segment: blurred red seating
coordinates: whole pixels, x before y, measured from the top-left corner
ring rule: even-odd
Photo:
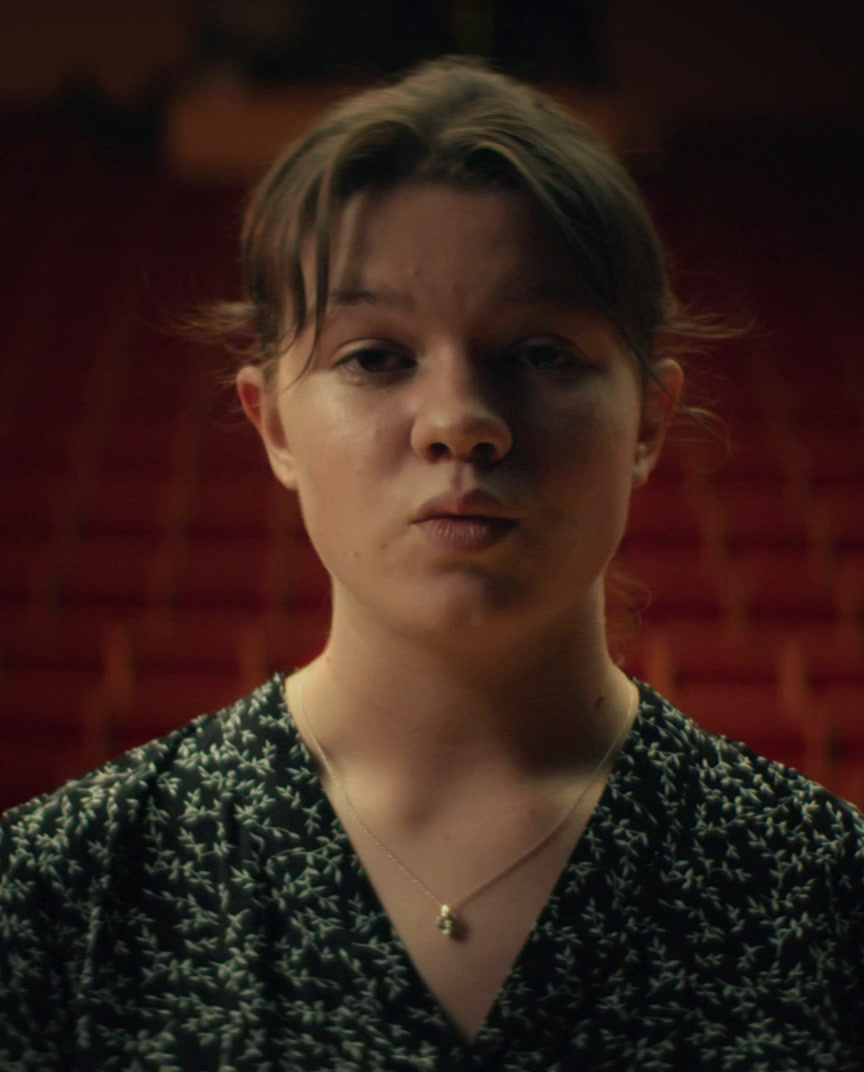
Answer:
[[[813,529],[826,554],[827,560],[836,562],[844,560],[850,552],[864,551],[864,480],[837,482],[822,486],[813,497],[810,509]]]
[[[27,606],[36,603],[38,590],[44,587],[45,578],[52,555],[53,541],[49,531],[10,533],[0,531],[0,603],[14,607]]]
[[[696,546],[700,538],[700,522],[695,503],[686,482],[679,477],[654,474],[646,485],[633,491],[627,534],[628,542],[661,542],[665,544],[684,543]]]
[[[808,485],[811,490],[817,490],[834,482],[864,481],[864,425],[857,411],[846,412],[833,418],[823,410],[814,417],[812,408],[805,416],[792,420],[783,435],[789,451],[798,453],[802,459]],[[810,406],[817,405],[811,399]]]
[[[242,472],[231,470],[220,472],[209,471],[206,475],[199,475],[190,488],[185,529],[193,537],[261,536],[267,539],[276,527],[278,483],[263,463],[259,469]]]
[[[780,694],[778,648],[774,642],[749,638],[736,640],[714,626],[704,626],[687,630],[667,628],[654,631],[646,640],[644,659],[649,678],[674,703],[707,730],[743,741],[762,754],[800,768],[815,767],[814,756],[809,756],[804,731],[784,709]]]
[[[92,537],[121,536],[147,536],[155,540],[168,526],[171,485],[163,474],[147,469],[133,468],[103,467],[94,477],[86,495],[79,497],[76,513],[76,525],[85,540]]]
[[[725,605],[724,582],[721,574],[706,562],[698,548],[682,545],[671,549],[626,541],[615,561],[615,575],[623,578],[625,586],[631,589],[633,603],[643,608],[646,622],[656,624],[676,617],[716,620],[722,619]]]
[[[109,727],[109,753],[115,755],[143,742],[164,735],[200,714],[216,711],[236,700],[258,682],[249,681],[248,628],[237,632],[203,629],[181,628],[176,621],[161,625],[140,626],[129,629],[120,626],[112,633],[105,684],[101,698],[105,722]]]
[[[751,547],[766,548],[774,547],[795,548],[805,558],[812,542],[809,530],[807,512],[791,499],[784,487],[775,483],[741,479],[734,482],[727,482],[720,489],[710,485],[706,490],[702,509],[706,536],[730,558]]]
[[[93,700],[103,679],[105,667],[104,647],[99,629],[83,630],[78,622],[71,628],[60,619],[46,618],[35,620],[28,616],[13,622],[5,622],[0,642],[0,807],[6,807],[48,790],[98,764],[104,755],[104,730]]]
[[[276,587],[272,579],[274,551],[267,533],[240,532],[203,537],[199,536],[186,542],[175,564],[169,598],[171,603],[179,607],[246,607],[251,617],[265,612],[277,599]]]
[[[168,546],[150,534],[115,533],[110,535],[96,535],[71,543],[51,569],[46,580],[46,596],[61,607],[83,607],[99,608],[116,613],[139,611],[155,605],[160,600],[160,580],[165,570],[165,560],[169,552]]]
[[[730,616],[738,624],[781,623],[791,628],[797,622],[829,622],[835,619],[836,603],[833,590],[828,578],[820,573],[814,560],[795,549],[776,547],[770,548],[741,550],[728,564],[728,604]]]

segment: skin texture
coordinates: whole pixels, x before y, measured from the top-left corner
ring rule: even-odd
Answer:
[[[578,287],[524,200],[517,195],[467,192],[440,185],[405,184],[385,193],[357,197],[345,207],[332,250],[332,279],[326,321],[308,369],[311,329],[286,350],[272,379],[250,366],[238,373],[239,397],[261,436],[277,479],[298,492],[310,537],[332,577],[334,622],[324,654],[287,681],[288,705],[313,754],[310,721],[339,775],[338,784],[319,766],[322,784],[404,946],[433,995],[466,1039],[475,1037],[602,793],[611,765],[597,766],[623,726],[634,688],[612,661],[605,646],[603,573],[624,531],[631,489],[649,478],[682,377],[675,362],[659,362],[655,370],[668,392],[642,380],[633,358],[606,323],[578,302]],[[448,901],[457,898],[509,865],[570,814],[544,848],[460,910],[462,938],[441,940],[429,897],[360,828],[346,802],[346,789],[357,811],[399,860]]]
[[[293,383],[309,352],[310,330],[285,354],[269,389],[253,367],[242,370],[238,384],[245,409],[261,432],[275,473],[286,487],[298,490],[309,534],[333,580],[336,611],[453,651],[533,622],[540,628],[598,611],[604,570],[624,530],[631,487],[645,481],[659,451],[665,397],[655,389],[645,399],[635,363],[603,320],[575,305],[565,289],[567,271],[518,195],[470,193],[440,186],[407,184],[383,195],[357,198],[347,207],[334,251],[330,308],[311,369]],[[474,491],[489,495],[489,508],[517,521],[505,537],[479,553],[435,546],[418,520],[430,498]],[[670,362],[660,369],[666,380],[675,380],[677,366]]]
[[[306,706],[315,712],[315,729],[356,789],[352,798],[379,832],[399,828],[416,844],[419,827],[473,823],[488,801],[508,802],[523,793],[527,811],[543,822],[616,734],[632,688],[607,654],[602,576],[624,530],[632,487],[646,480],[659,455],[668,416],[681,385],[681,370],[674,361],[657,362],[656,373],[666,390],[641,376],[635,361],[608,325],[578,302],[578,286],[525,199],[516,194],[470,192],[439,184],[408,183],[348,202],[335,237],[327,317],[308,369],[313,330],[309,328],[286,350],[273,377],[250,365],[238,374],[239,397],[262,438],[277,479],[298,493],[310,536],[333,580],[333,624],[325,653],[304,670]],[[472,527],[491,538],[470,548]],[[289,704],[298,707],[295,678],[288,681]]]

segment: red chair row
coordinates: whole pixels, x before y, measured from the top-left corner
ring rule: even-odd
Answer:
[[[136,745],[169,732],[199,714],[221,709],[280,668],[299,666],[314,656],[324,643],[328,618],[326,600],[322,599],[267,618],[253,619],[249,615],[190,611],[173,616],[152,616],[113,622],[77,613],[4,624],[0,653],[0,807],[9,806],[85,772]],[[37,767],[28,762],[41,748],[42,762]]]

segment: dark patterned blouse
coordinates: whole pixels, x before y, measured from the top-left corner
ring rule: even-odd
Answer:
[[[861,1072],[864,1067],[864,816],[795,773],[701,730],[644,685],[639,719],[617,761],[604,795],[476,1041],[465,1044],[425,988],[396,936],[320,786],[309,755],[292,725],[278,675],[247,698],[6,815],[0,843],[0,1069],[141,1072],[369,1070],[375,1072],[434,1070],[773,1072]]]

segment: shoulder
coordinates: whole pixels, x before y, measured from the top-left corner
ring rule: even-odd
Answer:
[[[125,839],[124,834],[153,821],[155,809],[179,823],[190,799],[200,799],[217,782],[252,774],[267,746],[262,740],[268,717],[276,721],[281,681],[277,676],[246,697],[219,712],[202,715],[167,736],[142,745],[90,773],[6,812],[0,820],[0,905],[8,910],[17,893],[23,896],[36,880],[43,889],[62,889],[65,895],[96,881],[114,847]]]
[[[718,853],[745,852],[750,863],[761,857],[777,867],[787,866],[831,875],[840,890],[864,887],[864,816],[854,805],[839,798],[797,770],[759,755],[745,744],[706,731],[649,687],[642,685],[641,753],[644,771],[659,796],[669,800],[675,833],[686,842],[698,841],[703,852],[715,844]]]
[[[181,916],[194,921],[219,917],[205,897],[218,897],[218,885],[209,879],[225,870],[220,851],[219,822],[232,821],[231,801],[265,800],[274,795],[272,783],[294,739],[282,698],[280,675],[246,697],[217,713],[201,716],[170,735],[135,749],[91,773],[7,812],[0,821],[0,1020],[9,1030],[0,1030],[0,1067],[58,1067],[74,1028],[68,996],[93,983],[88,973],[99,965],[111,975],[110,990],[116,982],[119,961],[148,963],[150,927]],[[249,822],[256,833],[260,827],[257,812]]]
[[[629,954],[651,989],[662,1017],[686,993],[686,1008],[679,1002],[680,1023],[690,1022],[705,1058],[735,1063],[736,1052],[746,1067],[824,1067],[853,1068],[862,1051],[858,1033],[864,965],[864,818],[858,810],[792,768],[763,757],[745,745],[706,731],[647,686],[641,686],[643,700],[638,723],[624,753],[619,792],[613,796],[615,827],[609,841],[614,847],[634,845],[627,874],[636,880],[626,886],[618,858],[610,856],[611,887],[632,910],[628,918]],[[626,828],[635,824],[647,834],[640,846]]]

